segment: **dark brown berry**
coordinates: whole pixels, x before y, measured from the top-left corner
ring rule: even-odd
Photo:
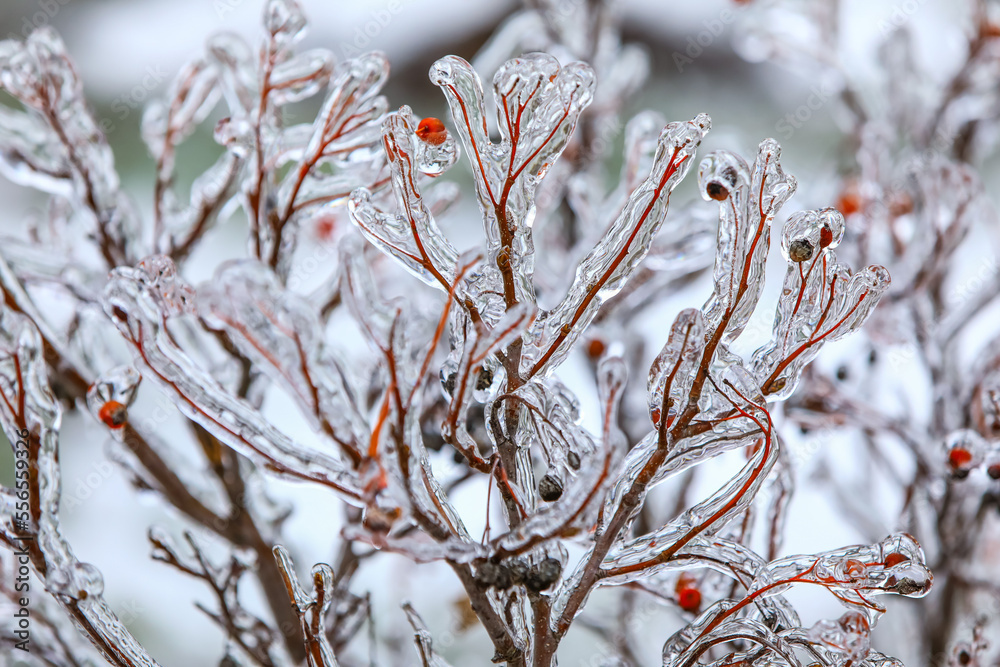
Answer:
[[[485,391],[492,385],[493,379],[493,373],[488,367],[483,367],[477,378],[476,389],[480,391]]]
[[[547,502],[553,502],[559,499],[563,492],[563,485],[559,478],[551,474],[546,473],[540,481],[538,487],[539,493],[542,499]]]
[[[557,582],[560,576],[562,568],[560,561],[553,558],[547,558],[528,570],[524,582],[526,588],[531,591],[535,592],[539,592],[547,589]]]
[[[503,590],[510,588],[513,582],[509,568],[502,564],[486,561],[477,567],[475,577],[476,581],[481,585],[485,587],[492,587]]]
[[[567,462],[570,467],[574,470],[579,470],[581,465],[581,461],[580,457],[577,453],[573,451],[569,451],[567,454]]]
[[[800,263],[809,260],[813,255],[813,245],[808,239],[797,239],[792,241],[789,247],[789,257],[793,262]]]
[[[706,186],[706,192],[711,199],[718,201],[725,201],[729,196],[729,191],[723,184],[718,181],[710,181]]]

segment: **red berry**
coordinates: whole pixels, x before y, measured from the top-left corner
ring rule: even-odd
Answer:
[[[438,118],[429,117],[421,120],[416,131],[417,136],[423,141],[433,146],[437,146],[443,143],[447,138],[447,131],[443,123]]]
[[[889,554],[885,557],[884,564],[884,568],[891,568],[910,559],[906,556],[898,552],[894,552]]]
[[[831,229],[826,226],[822,226],[820,233],[820,246],[824,248],[828,247],[833,241],[833,233]]]
[[[1000,463],[995,463],[988,466],[987,471],[988,476],[992,479],[996,480],[1000,480]]]
[[[701,603],[701,595],[699,590],[694,587],[687,587],[679,590],[677,594],[678,604],[683,610],[691,613],[695,613],[699,610]]]
[[[972,454],[966,449],[960,447],[956,447],[950,451],[948,457],[949,465],[954,469],[960,469],[969,464],[972,460]]]
[[[105,403],[100,409],[98,415],[102,422],[110,428],[115,429],[121,428],[127,422],[127,410],[126,406],[116,401],[112,400]]]

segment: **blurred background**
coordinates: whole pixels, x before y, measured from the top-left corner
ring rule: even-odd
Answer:
[[[827,103],[827,81],[768,63],[750,63],[740,55],[753,54],[752,43],[736,47],[749,7],[727,0],[625,0],[619,3],[626,41],[643,43],[652,57],[652,76],[626,116],[650,107],[673,119],[687,119],[704,110],[714,122],[701,152],[723,147],[752,158],[761,139],[772,136],[781,141],[783,167],[799,179],[799,191],[787,207],[789,211],[834,205],[842,146],[837,103]],[[176,70],[202,51],[206,37],[217,31],[235,31],[255,43],[260,35],[261,0],[19,0],[0,3],[0,38],[21,39],[38,26],[51,25],[62,35],[79,71],[96,117],[104,123],[124,187],[147,214],[152,202],[153,164],[138,133],[145,101],[164,94]],[[63,524],[79,556],[104,572],[108,600],[144,644],[164,666],[206,665],[222,652],[223,633],[192,605],[194,600],[213,606],[209,591],[162,564],[149,561],[146,529],[156,523],[177,531],[182,522],[154,499],[139,498],[103,452],[105,433],[89,416],[75,413],[63,418]],[[393,72],[385,92],[392,106],[410,105],[418,116],[446,116],[442,97],[426,76],[431,64],[446,53],[472,59],[500,22],[517,8],[517,2],[448,0],[299,0],[312,21],[302,48],[325,46],[344,58],[375,49],[387,52]],[[919,49],[916,55],[927,71],[944,79],[964,58],[964,27],[951,0],[846,0],[840,3],[842,45],[829,57],[841,59],[862,95],[883,91],[874,54],[892,17],[902,10]],[[358,574],[357,587],[371,589],[380,641],[411,642],[398,600],[411,598],[429,624],[439,650],[456,665],[473,665],[487,643],[483,630],[469,626],[458,601],[462,595],[447,568],[429,565],[414,569],[400,558],[388,555]],[[790,442],[800,477],[791,512],[785,553],[814,552],[863,541],[830,498],[803,483],[826,458],[812,456],[818,448],[834,449],[842,442]],[[296,504],[286,532],[299,566],[329,560],[338,534],[335,501],[325,493],[279,483],[274,495]],[[9,235],[40,210],[42,196],[0,179],[0,230]],[[245,254],[245,230],[239,220],[230,220],[213,236],[213,260],[193,282],[210,276],[220,258]],[[208,124],[183,147],[178,172],[198,173],[219,154]],[[648,664],[659,664],[658,649],[677,623],[675,615],[652,606],[643,617],[649,624]],[[915,660],[891,610],[878,629],[876,647],[909,663]],[[833,599],[807,591],[789,595],[802,605],[804,625],[842,613]],[[472,201],[442,222],[451,237],[474,243],[480,230]],[[594,664],[600,649],[596,639],[582,632],[560,652],[563,664]],[[818,363],[834,368],[852,355],[849,340],[826,351]],[[146,411],[167,413],[165,430],[176,416],[155,402],[165,400],[149,393],[140,397]],[[705,297],[706,281],[677,297],[679,304],[696,305]],[[10,448],[0,448],[0,483],[11,485]],[[988,190],[995,199],[996,159],[982,169]],[[464,163],[447,175],[469,187],[472,180]],[[675,197],[694,197],[694,177],[689,177]],[[773,300],[780,280],[770,275],[770,293]],[[281,414],[282,403],[272,403],[268,412]],[[767,321],[773,312],[767,304],[760,309]],[[798,113],[799,122],[791,127],[787,115]],[[602,593],[590,603],[600,609]]]

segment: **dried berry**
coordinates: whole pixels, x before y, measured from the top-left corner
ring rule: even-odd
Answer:
[[[477,378],[476,387],[477,390],[482,391],[489,389],[493,382],[493,372],[487,367],[483,367]]]
[[[507,566],[511,575],[512,582],[517,585],[523,585],[527,576],[529,570],[529,566],[524,560],[518,559],[513,559],[507,562]]]
[[[540,481],[538,487],[539,493],[542,499],[547,502],[553,502],[559,499],[563,492],[563,485],[560,479],[548,472]]]
[[[574,451],[569,451],[567,454],[567,462],[570,468],[574,470],[579,470],[581,465],[581,460],[579,455]]]
[[[557,582],[561,574],[562,566],[559,560],[552,558],[546,558],[539,563],[528,570],[524,578],[524,584],[527,589],[534,592],[539,592],[547,589]]]
[[[486,561],[479,565],[476,570],[475,577],[476,581],[481,585],[485,587],[492,587],[504,590],[510,588],[513,583],[511,573],[509,568],[501,563],[495,563],[491,561]]]
[[[808,260],[812,257],[814,248],[812,243],[806,239],[795,239],[789,246],[789,257],[793,262],[800,263]]]

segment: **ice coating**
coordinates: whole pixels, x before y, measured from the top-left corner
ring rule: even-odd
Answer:
[[[678,411],[686,406],[688,396],[704,351],[705,335],[705,320],[700,310],[686,309],[678,315],[671,329],[667,342],[651,366],[648,381],[648,392],[650,416],[655,428],[668,427]]]
[[[393,190],[399,214],[393,214],[380,209],[372,200],[372,195],[367,189],[360,189],[351,195],[349,206],[352,221],[373,244],[394,257],[418,277],[432,285],[449,290],[455,274],[458,252],[438,227],[431,212],[417,186],[417,176],[421,171],[439,175],[458,159],[457,142],[449,136],[440,146],[430,147],[415,136],[416,125],[412,112],[408,107],[404,107],[387,118],[382,125],[382,141],[391,169]]]
[[[534,362],[529,371],[531,375],[549,370],[565,359],[579,335],[593,319],[602,304],[620,291],[647,253],[654,237],[665,219],[672,190],[686,174],[699,144],[711,126],[710,118],[702,113],[691,121],[671,123],[661,131],[650,174],[631,195],[624,209],[603,238],[577,268],[573,283],[566,295],[556,307],[540,316],[532,331],[526,358]]]
[[[354,487],[354,478],[341,462],[324,454],[304,450],[267,422],[251,405],[227,392],[204,370],[197,367],[172,338],[166,329],[168,318],[193,309],[193,290],[177,278],[169,259],[161,256],[146,259],[135,268],[119,268],[113,272],[105,292],[106,311],[132,346],[136,361],[146,379],[156,384],[177,399],[178,406],[186,415],[232,447],[293,478],[311,479],[342,492],[348,497],[357,498],[360,494]]]
[[[703,308],[708,325],[713,329],[722,324],[725,328],[724,341],[730,341],[739,336],[756,306],[763,288],[765,264],[770,242],[770,226],[779,210],[796,189],[795,179],[783,171],[780,164],[780,147],[772,138],[760,143],[752,169],[738,156],[721,150],[705,158],[699,170],[699,184],[705,198],[718,201],[720,208],[718,248],[714,273],[715,286],[712,294]]]
[[[789,265],[776,311],[771,342],[755,351],[751,363],[753,372],[765,393],[777,399],[785,398],[791,394],[805,365],[817,355],[823,344],[837,340],[858,329],[865,321],[889,286],[890,280],[887,270],[880,266],[870,266],[852,275],[848,269],[838,263],[833,248],[839,244],[844,232],[843,216],[833,208],[810,211],[801,211],[789,217],[782,234],[782,251]]]
[[[300,620],[307,647],[306,655],[308,667],[337,667],[338,663],[329,641],[325,627],[325,620],[331,605],[335,599],[334,571],[328,564],[316,564],[312,569],[312,575],[314,592],[310,596],[302,587],[295,572],[292,560],[287,548],[281,545],[273,547],[273,554],[280,570],[291,602]]]
[[[404,602],[402,606],[414,633],[414,642],[423,667],[451,667],[434,649],[432,637],[423,620],[409,602]]]
[[[507,62],[497,71],[493,84],[501,137],[500,144],[493,144],[489,138],[482,84],[478,75],[465,60],[452,56],[437,61],[431,68],[430,78],[444,92],[459,137],[472,164],[488,245],[489,262],[505,275],[504,294],[508,307],[517,301],[534,300],[533,275],[534,251],[531,232],[534,216],[536,190],[549,167],[562,153],[581,113],[591,103],[594,85],[593,71],[583,63],[572,63],[563,67],[549,54],[533,53]]]
[[[198,313],[209,327],[224,331],[244,355],[256,362],[291,391],[315,426],[340,445],[344,453],[356,461],[360,459],[361,442],[367,442],[369,431],[365,420],[347,389],[342,363],[325,349],[316,310],[302,298],[284,289],[273,272],[254,260],[238,260],[220,266],[215,278],[198,288]]]
[[[136,641],[103,599],[103,578],[95,566],[78,560],[62,534],[58,515],[61,490],[60,472],[57,453],[61,411],[50,389],[42,353],[42,344],[38,331],[27,317],[0,305],[0,391],[4,399],[0,404],[0,420],[9,439],[14,443],[24,434],[31,445],[33,464],[37,471],[36,492],[32,494],[30,533],[37,548],[32,548],[31,566],[57,601],[73,614],[96,648],[110,661],[114,655],[122,656],[133,664],[153,667],[157,664]],[[9,531],[12,522],[6,521],[0,525],[5,542],[13,544],[22,537]]]
[[[131,205],[120,191],[112,152],[97,122],[88,110],[81,83],[62,41],[51,27],[45,26],[32,32],[24,42],[9,40],[0,43],[0,80],[5,90],[24,105],[25,113],[5,108],[0,117],[0,169],[11,180],[26,186],[69,197],[85,214],[89,230],[98,239],[102,257],[108,268],[132,260],[135,222]]]

